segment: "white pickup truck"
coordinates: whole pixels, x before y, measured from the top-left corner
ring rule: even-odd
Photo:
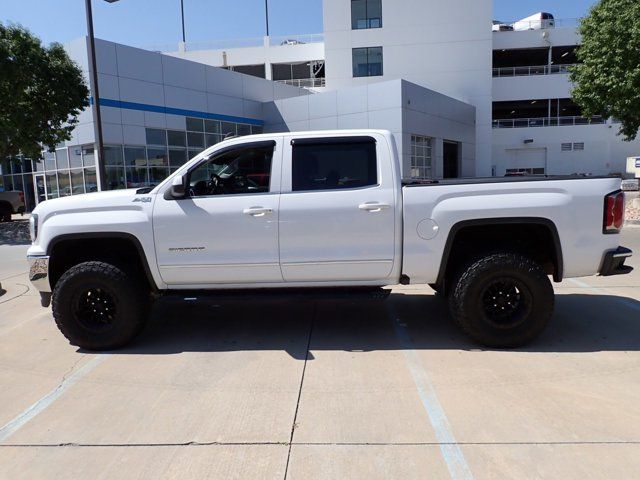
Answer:
[[[24,213],[25,209],[24,194],[22,191],[2,191],[0,194],[0,222],[10,222],[12,219],[12,214]]]
[[[250,136],[227,140],[202,152],[153,189],[110,191],[51,200],[39,204],[31,216],[32,244],[28,252],[31,281],[40,292],[44,308],[53,300],[53,314],[58,327],[71,343],[91,350],[112,349],[127,343],[143,328],[152,299],[172,293],[186,296],[225,293],[220,290],[239,290],[250,298],[253,293],[286,289],[328,293],[337,288],[355,292],[396,284],[428,284],[449,302],[452,317],[475,341],[491,347],[513,347],[525,344],[541,333],[553,314],[554,292],[549,277],[560,283],[564,278],[627,273],[631,268],[623,264],[632,251],[619,246],[619,234],[624,221],[624,199],[620,178],[522,177],[402,183],[397,149],[392,134],[383,130],[288,133]]]

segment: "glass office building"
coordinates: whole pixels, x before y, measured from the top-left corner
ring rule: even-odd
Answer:
[[[254,125],[186,117],[187,130],[181,130],[150,128],[145,129],[146,145],[118,144],[104,144],[104,160],[106,175],[106,188],[110,190],[129,188],[138,188],[157,185],[176,169],[207,148],[223,140],[226,136],[262,133],[262,127]],[[76,146],[59,148],[52,152],[45,152],[42,161],[34,162],[33,174],[29,173],[27,183],[31,181],[32,174],[34,185],[30,186],[37,192],[36,201],[98,191],[97,169],[94,143]]]
[[[302,89],[186,60],[166,56],[159,53],[96,39],[96,50],[102,123],[103,153],[100,159],[96,153],[96,124],[93,117],[94,99],[90,99],[90,106],[81,113],[69,140],[59,145],[52,152],[44,151],[42,160],[0,161],[0,189],[24,191],[27,212],[40,202],[67,196],[107,190],[156,186],[191,158],[228,137],[263,133],[263,105],[274,100],[308,93]],[[81,38],[65,46],[69,55],[85,73],[92,92],[87,39]],[[101,182],[100,173],[106,173]]]
[[[22,191],[25,196],[25,206],[27,211],[33,209],[36,203],[36,198],[34,192],[34,187],[32,171],[33,171],[33,164],[31,160],[23,158],[14,158],[10,159],[4,159],[0,161],[0,191]]]

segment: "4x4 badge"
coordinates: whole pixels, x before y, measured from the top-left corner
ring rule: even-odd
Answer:
[[[153,200],[152,199],[151,197],[137,197],[135,198],[134,198],[133,202],[149,203]]]

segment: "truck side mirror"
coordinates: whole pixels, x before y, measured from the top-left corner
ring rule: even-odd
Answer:
[[[178,175],[172,179],[170,188],[165,191],[164,198],[167,200],[172,200],[185,198],[186,194],[186,190],[185,179],[182,175]]]

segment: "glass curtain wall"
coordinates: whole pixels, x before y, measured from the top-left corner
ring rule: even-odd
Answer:
[[[0,191],[20,191],[24,193],[25,199],[25,206],[27,212],[35,207],[36,202],[33,185],[32,175],[33,163],[30,159],[20,157],[0,160]]]
[[[146,145],[116,145],[108,144],[104,146],[104,159],[106,174],[106,187],[110,190],[156,186],[170,174],[205,149],[220,142],[228,135],[244,135],[262,133],[262,127],[245,124],[186,117],[186,130],[146,128]],[[94,144],[57,149],[54,153],[45,152],[43,160],[34,163],[34,181],[29,167],[28,180],[34,200],[33,185],[36,184],[38,201],[70,195],[93,192],[98,190]]]
[[[43,175],[44,181],[37,181],[38,196],[39,200],[56,198],[70,195],[97,191],[97,181],[94,146],[90,143],[89,145],[59,148],[52,152],[44,152],[42,160],[34,162],[34,173]]]

